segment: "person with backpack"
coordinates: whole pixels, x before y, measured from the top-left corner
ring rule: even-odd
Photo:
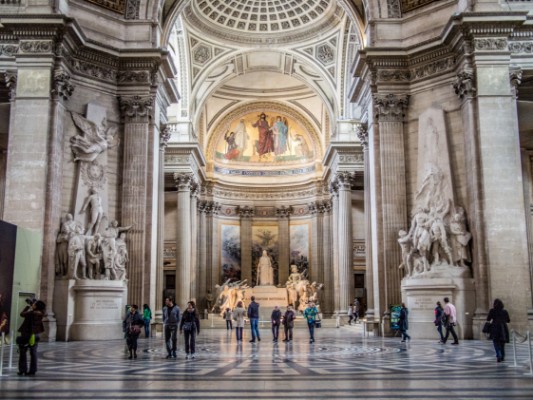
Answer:
[[[180,310],[178,306],[174,304],[173,300],[170,296],[165,299],[165,305],[163,308],[163,320],[165,336],[165,340],[167,352],[167,359],[177,357],[177,334],[178,324],[180,320]]]
[[[506,323],[510,323],[510,318],[508,313],[504,308],[504,303],[499,299],[495,299],[493,303],[493,308],[490,309],[486,320],[491,323],[489,331],[490,339],[492,339],[497,358],[497,362],[503,362],[505,359],[505,343],[509,343],[509,331]]]
[[[399,315],[399,328],[401,335],[402,333],[402,338],[401,342],[405,342],[407,340],[411,341],[411,337],[407,334],[408,328],[408,309],[405,305],[405,303],[402,303]]]
[[[37,368],[38,353],[37,351],[40,334],[44,332],[44,328],[43,319],[45,314],[46,306],[42,300],[29,299],[25,301],[29,304],[23,310],[20,315],[24,320],[18,330],[21,334],[15,339],[19,349],[19,359],[17,376],[32,376],[36,374]],[[30,363],[28,372],[27,357],[28,349],[30,354]]]
[[[440,301],[437,301],[434,311],[435,320],[434,318],[434,324],[436,327],[440,337],[440,339],[439,343],[443,344],[444,340],[444,336],[442,331],[442,327],[443,325],[442,320],[444,312]]]
[[[145,333],[145,337],[148,338],[150,334],[150,323],[152,318],[152,314],[151,310],[148,305],[149,304],[144,304],[143,307],[143,317]]]

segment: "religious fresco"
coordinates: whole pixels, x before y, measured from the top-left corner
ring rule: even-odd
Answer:
[[[220,229],[221,247],[220,245],[221,253],[221,262],[223,278],[222,282],[226,282],[229,278],[230,281],[239,281],[241,278],[241,256],[240,233],[240,225],[233,225],[221,224]]]
[[[257,265],[264,249],[266,250],[268,255],[271,259],[272,266],[274,271],[274,282],[278,283],[279,239],[278,225],[259,225],[252,227],[252,281],[253,285],[257,285]]]
[[[309,272],[309,227],[309,223],[305,223],[301,224],[291,224],[289,232],[290,254],[290,265],[298,265],[298,272]]]
[[[216,146],[215,159],[226,164],[240,164],[247,165],[255,163],[261,166],[270,165],[299,164],[312,161],[315,156],[309,133],[295,120],[280,113],[264,111],[259,113],[253,112],[240,117],[231,122],[225,133],[221,134]]]

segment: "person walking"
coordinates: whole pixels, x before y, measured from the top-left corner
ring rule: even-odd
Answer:
[[[440,301],[437,301],[434,311],[435,320],[434,318],[434,324],[437,328],[440,338],[439,343],[443,343],[444,341],[444,336],[442,330],[442,318],[444,311],[444,309],[443,309]]]
[[[230,308],[226,308],[226,309],[223,314],[223,318],[225,319],[226,323],[226,328],[228,331],[233,329],[232,322],[232,312]]]
[[[242,341],[243,339],[243,330],[245,323],[245,319],[246,311],[243,306],[243,302],[242,301],[238,301],[236,306],[234,310],[233,311],[233,317],[235,321],[236,335],[236,340],[238,341]]]
[[[354,318],[354,310],[353,305],[354,304],[350,303],[347,312],[347,314],[349,318],[349,322],[348,320],[349,325],[351,325]]]
[[[186,310],[183,313],[180,324],[180,335],[183,331],[184,334],[185,342],[186,359],[195,359],[195,343],[196,335],[200,333],[200,323],[198,315],[195,308],[195,303],[192,301],[188,301]]]
[[[399,315],[399,328],[401,335],[402,333],[402,338],[401,342],[405,342],[407,340],[411,341],[411,337],[407,334],[408,328],[408,313],[409,313],[408,309],[405,305],[405,303],[402,303]]]
[[[353,307],[354,323],[355,324],[359,318],[360,316],[360,302],[358,298],[355,298]]]
[[[261,341],[258,327],[259,315],[259,303],[255,302],[255,296],[251,296],[251,302],[248,307],[247,314],[250,321],[252,338],[250,341],[252,343],[256,341],[256,337],[258,341]]]
[[[283,341],[286,342],[291,342],[293,338],[293,333],[294,321],[296,316],[293,310],[292,311],[292,306],[290,303],[287,307],[286,311],[283,316],[284,335],[285,337]]]
[[[276,305],[273,310],[271,316],[272,331],[273,337],[273,342],[277,343],[278,342],[279,330],[281,319],[281,311],[277,305]]]
[[[315,341],[314,337],[315,323],[319,318],[318,314],[318,310],[315,306],[314,302],[309,302],[307,307],[304,311],[304,318],[306,318],[310,335],[310,343],[314,343]]]
[[[148,338],[150,334],[150,325],[152,317],[152,313],[150,308],[149,308],[148,304],[144,304],[143,307],[143,317],[144,323],[145,337]]]
[[[17,375],[22,376],[22,375],[33,376],[37,373],[38,354],[37,351],[40,334],[44,332],[44,328],[43,319],[46,307],[45,303],[40,300],[27,300],[28,305],[23,310],[20,314],[24,319],[18,330],[21,335],[16,340],[19,350],[19,358]],[[27,357],[27,353],[28,349],[30,354],[30,364],[28,372]]]
[[[503,362],[505,359],[505,343],[509,343],[509,331],[506,323],[510,323],[510,318],[508,313],[504,308],[503,302],[499,299],[495,299],[493,303],[493,308],[488,311],[487,321],[491,322],[489,334],[490,339],[492,339],[497,358],[497,362]]]
[[[145,323],[142,317],[138,311],[138,306],[134,304],[130,306],[130,309],[125,318],[123,322],[123,331],[126,335],[126,342],[128,347],[129,355],[129,359],[135,358],[136,360],[137,356],[138,338],[141,332],[141,327],[143,327]]]
[[[177,333],[178,325],[180,318],[180,310],[178,306],[174,304],[173,300],[170,296],[165,299],[165,305],[163,308],[163,322],[164,326],[165,340],[167,352],[167,359],[177,357]]]
[[[444,308],[443,323],[446,329],[446,333],[442,342],[444,345],[448,339],[450,332],[454,339],[453,345],[459,345],[458,337],[455,331],[454,327],[456,326],[457,318],[456,309],[454,305],[450,301],[448,297],[445,297],[444,300],[445,306]]]

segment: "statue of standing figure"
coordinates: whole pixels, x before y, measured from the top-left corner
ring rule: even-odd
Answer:
[[[87,277],[90,279],[96,279],[100,276],[101,263],[103,259],[103,255],[101,245],[101,238],[100,234],[96,234],[88,239],[86,245],[87,262],[88,266],[88,272]]]
[[[71,236],[68,243],[68,254],[69,258],[68,279],[87,279],[86,272],[85,243],[85,238],[84,234],[83,229],[80,225],[76,225],[74,233]],[[81,272],[81,277],[78,276],[79,269]]]
[[[461,207],[457,207],[453,216],[450,222],[450,229],[452,245],[454,252],[454,262],[461,267],[467,267],[466,262],[470,262],[471,260],[470,254],[468,246],[472,236],[466,229],[466,219],[464,209]]]
[[[87,230],[87,235],[98,232],[102,217],[103,217],[103,209],[100,196],[97,190],[93,188],[90,189],[90,194],[85,200],[80,210],[80,214],[85,213],[85,212],[89,206],[90,213],[89,222]]]
[[[258,264],[257,273],[257,285],[265,286],[266,285],[274,285],[274,275],[273,271],[272,262],[268,255],[267,250],[263,250],[262,255],[259,260]]]
[[[57,245],[56,250],[56,275],[60,277],[65,277],[68,273],[69,259],[68,246],[71,236],[75,233],[76,223],[73,218],[72,214],[67,213],[62,224],[56,240]]]
[[[102,233],[103,240],[102,245],[105,274],[104,279],[107,280],[115,280],[119,279],[117,275],[115,264],[117,260],[117,239],[120,233],[128,231],[132,228],[133,225],[122,227],[117,226],[119,221],[113,220],[109,225]],[[123,249],[120,257],[124,258]],[[122,242],[118,244],[122,246]]]

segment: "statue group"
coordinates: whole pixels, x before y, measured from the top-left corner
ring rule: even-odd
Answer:
[[[320,293],[324,287],[323,283],[311,282],[306,278],[306,272],[299,272],[297,266],[293,264],[291,267],[291,272],[285,285],[287,290],[288,298],[288,304],[292,304],[296,310],[303,312],[305,310],[307,303],[312,302],[319,306],[320,301]]]
[[[106,223],[107,219],[105,215],[98,220],[98,231],[92,235],[86,234],[83,225],[73,219],[72,214],[66,214],[61,225],[57,238],[56,257],[56,276],[69,279],[87,279],[126,280],[126,265],[128,261],[128,252],[126,244],[126,233],[132,226],[120,227],[116,220]],[[91,219],[91,229],[95,229],[92,217]]]

